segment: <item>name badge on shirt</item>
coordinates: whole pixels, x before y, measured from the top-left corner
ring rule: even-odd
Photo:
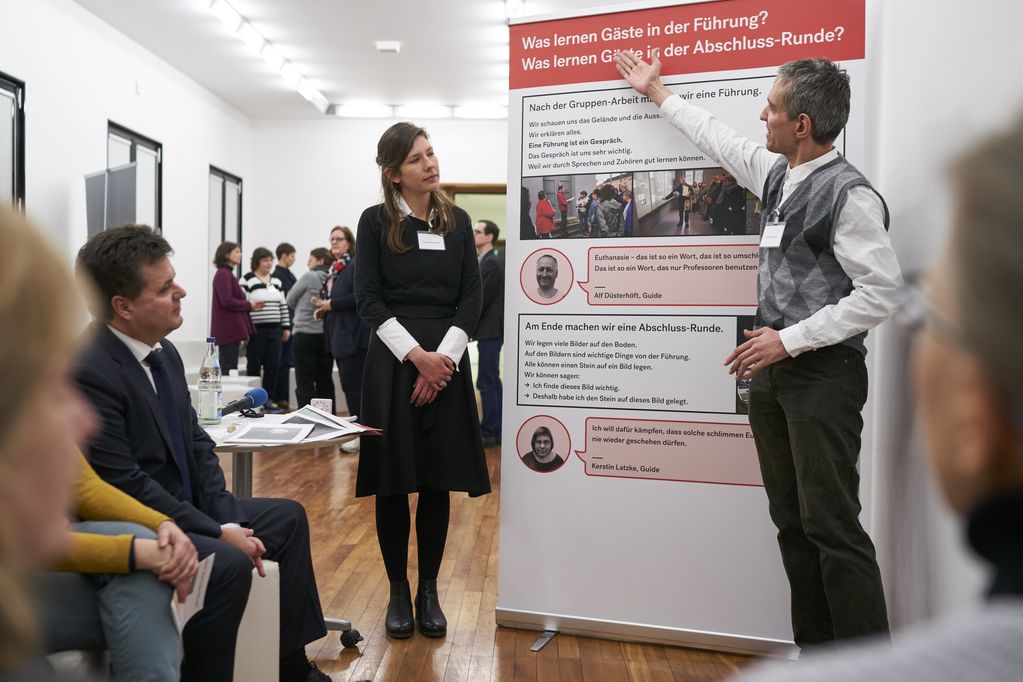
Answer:
[[[445,250],[445,246],[443,236],[432,233],[431,232],[417,231],[419,250]]]
[[[780,246],[785,227],[785,221],[767,222],[761,236],[760,248],[776,248]]]

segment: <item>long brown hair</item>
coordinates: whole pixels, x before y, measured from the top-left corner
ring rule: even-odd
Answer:
[[[387,245],[394,253],[402,253],[411,248],[401,240],[401,224],[405,217],[398,208],[397,198],[400,193],[400,186],[389,179],[387,173],[398,173],[418,137],[429,138],[424,129],[408,122],[400,122],[393,125],[385,131],[378,142],[376,162],[380,169],[384,211],[387,219],[386,234]],[[439,188],[431,192],[430,207],[436,214],[436,221],[431,230],[434,234],[446,235],[455,228],[453,208],[455,203]]]

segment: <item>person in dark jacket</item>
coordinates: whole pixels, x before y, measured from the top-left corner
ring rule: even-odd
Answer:
[[[477,385],[481,398],[483,414],[480,427],[485,448],[501,443],[502,410],[502,386],[499,372],[500,354],[503,338],[504,296],[504,266],[494,250],[499,234],[499,227],[491,220],[480,220],[473,229],[483,288],[483,300],[480,320],[473,336],[478,342],[478,368]]]
[[[293,338],[282,341],[281,355],[273,394],[279,397],[279,402],[282,408],[287,409],[290,396],[290,377],[291,369],[295,366],[293,342]],[[286,297],[298,280],[290,268],[296,262],[296,248],[288,242],[282,242],[276,248],[277,265],[271,275],[281,281],[281,289]],[[290,319],[294,328],[294,309],[289,309]]]
[[[349,415],[360,415],[363,373],[370,332],[368,324],[360,318],[356,311],[355,288],[355,238],[349,227],[337,226],[330,231],[331,253],[335,259],[321,290],[316,315],[317,319],[323,319],[327,346],[337,364],[341,387],[344,394]],[[357,439],[345,444],[344,451],[358,450],[359,443]]]
[[[240,343],[248,339],[255,332],[249,311],[262,309],[265,304],[261,301],[250,301],[235,276],[234,269],[241,263],[242,253],[239,244],[226,241],[218,246],[214,258],[214,264],[217,268],[213,281],[210,335],[214,337],[218,346],[221,369],[225,374],[238,367]]]

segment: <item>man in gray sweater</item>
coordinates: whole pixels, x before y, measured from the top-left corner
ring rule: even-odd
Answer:
[[[790,584],[793,633],[796,644],[804,647],[888,631],[887,611],[873,543],[857,519],[860,511],[857,463],[867,387],[864,336],[894,311],[902,275],[887,233],[888,211],[882,198],[861,173],[839,154],[833,143],[848,120],[850,101],[849,77],[826,59],[799,60],[782,66],[759,119],[766,123],[766,145],[742,137],[708,112],[676,96],[661,83],[659,59],[650,64],[627,51],[616,56],[617,69],[636,90],[660,107],[662,116],[763,202],[755,330],[743,330],[747,340],[724,360],[732,375],[750,378],[749,415],[772,519],[777,527],[782,560]]]

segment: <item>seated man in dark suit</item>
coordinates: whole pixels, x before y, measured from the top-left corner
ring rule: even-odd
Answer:
[[[254,564],[262,575],[262,557],[279,562],[281,579],[280,682],[330,679],[306,660],[304,645],[326,635],[310,554],[308,522],[302,505],[285,499],[237,499],[227,490],[212,439],[202,429],[191,406],[182,361],[174,346],[163,337],[182,325],[181,300],[187,293],[175,282],[169,243],[146,226],[123,226],[93,236],[78,253],[77,270],[93,279],[100,293],[94,308],[94,329],[76,372],[77,384],[102,417],[102,429],[86,450],[88,459],[102,478],[150,507],[172,518],[191,538],[201,558],[216,553],[204,607],[185,627],[182,680],[231,681],[238,627],[246,605]]]

